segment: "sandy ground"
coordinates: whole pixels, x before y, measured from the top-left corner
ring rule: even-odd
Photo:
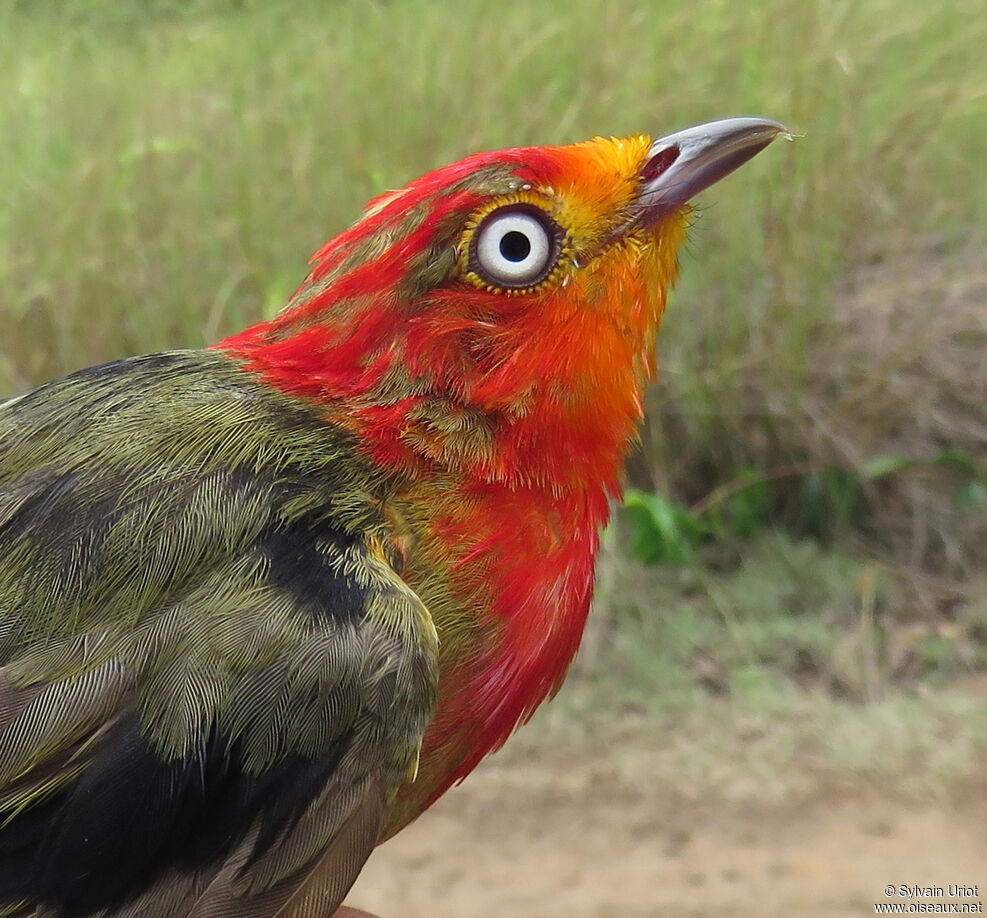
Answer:
[[[920,900],[925,903],[987,903],[987,787],[957,789],[938,800],[895,799],[886,789],[862,786],[818,793],[811,801],[772,807],[675,801],[639,779],[632,783],[600,765],[601,756],[588,746],[563,754],[506,751],[493,758],[410,827],[376,851],[347,901],[388,918],[648,918],[668,915],[680,918],[804,916],[808,918],[855,918],[876,913],[875,903],[909,903],[897,890],[889,898],[885,886],[943,886],[946,894]],[[948,896],[948,884],[979,887],[972,897]]]

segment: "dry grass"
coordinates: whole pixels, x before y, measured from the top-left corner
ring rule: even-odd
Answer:
[[[834,333],[814,363],[814,379],[807,406],[822,445],[847,463],[858,467],[869,455],[899,456],[909,464],[899,474],[872,488],[870,530],[911,567],[958,573],[967,567],[982,571],[987,563],[987,500],[957,500],[962,488],[969,486],[971,467],[983,475],[987,467],[987,265],[982,248],[971,246],[954,251],[944,246],[913,244],[891,258],[856,270],[834,300]]]
[[[985,746],[982,696],[924,695],[928,685],[977,677],[987,663],[987,585],[975,579],[987,545],[987,505],[977,503],[976,472],[987,464],[987,170],[987,25],[982,2],[772,0],[762,3],[578,0],[558,6],[434,0],[262,2],[37,0],[0,6],[0,397],[99,360],[168,347],[200,345],[277,310],[304,273],[306,255],[352,220],[367,197],[476,149],[672,128],[741,112],[777,117],[806,137],[774,147],[705,197],[660,342],[661,379],[651,393],[643,453],[634,461],[634,479],[691,504],[707,503],[753,470],[774,485],[776,520],[796,533],[807,529],[799,493],[807,474],[835,466],[864,486],[865,511],[845,524],[831,549],[768,534],[734,553],[731,570],[686,569],[628,575],[628,561],[612,544],[577,681],[544,717],[585,704],[591,718],[644,710],[651,731],[659,715],[662,756],[649,755],[633,782],[657,782],[694,796],[721,786],[737,799],[762,794],[764,776],[789,774],[795,783],[774,786],[798,798],[805,750],[834,781],[851,771],[930,794],[977,770]],[[868,478],[875,461],[890,462],[891,475]],[[891,568],[867,562],[875,553],[892,558]]]
[[[660,346],[663,376],[650,401],[650,427],[635,475],[680,499],[695,503],[752,468],[780,483],[778,513],[798,530],[800,474],[836,465],[854,475],[881,456],[901,461],[894,475],[868,487],[868,515],[853,524],[875,547],[927,572],[949,576],[974,568],[984,539],[984,507],[955,500],[985,456],[983,251],[987,245],[987,175],[978,167],[987,144],[987,25],[980,0],[961,0],[941,7],[918,0],[880,0],[864,4],[772,0],[760,5],[582,0],[550,11],[538,3],[495,9],[481,0],[458,2],[341,0],[337,3],[159,0],[139,5],[43,0],[0,7],[0,133],[5,139],[0,164],[0,393],[13,392],[81,366],[140,351],[204,343],[276,310],[304,273],[304,257],[352,219],[368,196],[476,148],[579,139],[592,134],[667,130],[710,117],[747,112],[779,117],[807,135],[795,144],[777,146],[716,190],[697,223]],[[954,452],[967,470],[934,460]]]
[[[774,353],[750,350],[731,378],[710,380],[710,391],[719,391],[738,406],[735,412],[718,414],[698,428],[676,375],[652,392],[647,458],[681,494],[698,501],[739,469],[754,467],[772,479],[788,519],[798,515],[801,485],[808,470],[840,468],[861,483],[865,504],[855,522],[871,547],[914,571],[959,578],[984,569],[987,559],[987,367],[987,268],[979,242],[958,246],[913,239],[898,250],[851,269],[829,291],[826,310],[816,312],[816,325],[807,335],[799,386],[784,385],[775,378]],[[718,444],[719,454],[710,455],[709,444]]]

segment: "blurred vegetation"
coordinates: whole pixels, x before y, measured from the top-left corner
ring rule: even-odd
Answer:
[[[987,687],[987,580],[982,575],[969,592],[948,594],[929,586],[906,596],[915,587],[879,561],[866,560],[840,547],[824,547],[814,540],[794,540],[782,532],[765,530],[744,543],[742,560],[723,563],[690,564],[662,570],[640,566],[625,557],[612,561],[620,570],[608,593],[610,641],[620,646],[619,669],[609,673],[635,699],[659,698],[662,706],[690,705],[698,695],[743,697],[774,689],[794,688],[855,702],[878,702],[898,690],[913,692],[969,680]]]
[[[713,191],[700,211],[659,347],[663,375],[650,394],[642,448],[631,463],[631,490],[616,542],[664,571],[619,601],[605,562],[601,590],[607,608],[591,644],[612,625],[630,638],[627,658],[638,682],[673,698],[780,680],[866,701],[887,687],[983,670],[987,624],[982,573],[987,556],[987,246],[987,23],[981,0],[936,5],[919,0],[768,0],[761,4],[611,0],[493,6],[482,0],[337,0],[333,2],[24,0],[0,5],[0,396],[92,363],[160,348],[201,345],[278,310],[305,273],[304,257],[355,218],[366,198],[476,149],[581,139],[594,134],[661,133],[714,117],[758,113],[780,119],[805,137],[773,148]]]

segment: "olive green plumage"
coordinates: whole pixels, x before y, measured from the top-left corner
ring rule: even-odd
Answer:
[[[0,405],[0,916],[172,915],[306,915],[331,913],[377,840],[382,812],[399,784],[413,771],[436,691],[436,635],[426,608],[391,568],[381,504],[394,484],[356,453],[349,435],[321,419],[314,409],[258,383],[219,353],[191,351],[154,355],[87,370]]]

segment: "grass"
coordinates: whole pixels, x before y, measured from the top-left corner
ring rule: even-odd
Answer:
[[[588,747],[599,749],[601,771],[612,768],[629,787],[656,789],[663,798],[681,800],[697,807],[740,806],[762,814],[772,807],[809,804],[819,799],[851,799],[856,792],[873,788],[888,796],[926,805],[983,785],[982,760],[987,744],[983,698],[947,688],[917,695],[896,694],[876,703],[854,707],[829,697],[791,693],[733,698],[703,697],[688,707],[616,714],[600,704],[596,685],[582,681],[566,687],[558,700],[538,712],[532,724],[512,740],[507,756],[543,758],[553,747],[576,754]]]
[[[615,760],[632,786],[656,786],[685,800],[788,805],[831,790],[850,791],[870,785],[917,801],[941,798],[962,784],[982,781],[982,760],[987,745],[987,588],[981,583],[975,599],[918,609],[898,571],[812,540],[797,541],[780,532],[764,532],[747,544],[739,565],[699,564],[675,568],[645,567],[619,550],[606,554],[595,608],[574,676],[555,704],[537,715],[541,725],[530,740],[574,747],[592,741],[609,748],[638,750],[628,756],[615,752]]]
[[[985,367],[981,357],[987,337],[982,251],[987,239],[987,177],[977,166],[987,145],[987,25],[977,0],[938,6],[917,0],[879,0],[864,4],[771,0],[759,5],[581,0],[559,7],[525,3],[498,10],[479,0],[447,4],[423,0],[310,2],[158,0],[128,5],[92,0],[41,1],[0,6],[0,135],[5,139],[0,165],[0,393],[11,393],[79,367],[136,352],[207,342],[277,310],[303,275],[305,256],[352,220],[368,197],[478,148],[580,139],[596,133],[660,132],[730,113],[764,113],[786,121],[805,138],[772,149],[705,198],[660,346],[664,380],[651,394],[644,450],[631,472],[637,482],[695,502],[752,467],[772,473],[836,464],[852,475],[871,458],[888,454],[909,461],[887,494],[870,488],[878,546],[905,561],[954,576],[978,565],[987,532],[951,502],[954,491],[977,483],[943,477],[933,459],[947,447],[983,464]],[[798,517],[795,474],[777,510]]]
[[[982,708],[936,687],[984,668],[987,620],[978,573],[987,558],[987,408],[987,273],[987,174],[980,166],[987,143],[987,24],[980,2],[769,0],[757,5],[579,0],[562,5],[419,0],[308,2],[38,0],[0,4],[0,320],[0,396],[95,362],[167,347],[200,345],[276,311],[305,273],[305,257],[355,218],[366,198],[476,149],[575,140],[596,134],[659,133],[730,114],[765,114],[786,122],[804,138],[774,147],[704,198],[660,342],[661,380],[651,393],[643,449],[631,464],[632,481],[692,507],[708,507],[753,476],[771,483],[770,523],[787,527],[787,537],[762,527],[727,559],[647,571],[617,553],[616,592],[604,589],[576,690],[652,716],[677,718],[688,754],[716,761],[722,741],[743,747],[747,718],[765,729],[750,754],[778,757],[810,735],[859,769],[920,755],[933,772],[935,749],[982,750]],[[861,491],[863,511],[805,542],[804,488],[834,471]],[[873,480],[860,472],[883,462],[893,473]],[[907,749],[877,739],[913,737]]]
[[[707,552],[703,562],[676,568],[645,567],[618,550],[605,556],[584,668],[623,704],[647,710],[650,699],[659,699],[663,709],[689,708],[701,697],[759,697],[795,692],[830,696],[856,704],[875,703],[898,692],[914,693],[987,671],[987,589],[984,584],[943,604],[934,592],[922,597],[907,594],[911,584],[895,567],[877,563],[839,547],[824,548],[814,540],[797,541],[779,531],[765,531],[744,545],[739,563],[722,564]]]

